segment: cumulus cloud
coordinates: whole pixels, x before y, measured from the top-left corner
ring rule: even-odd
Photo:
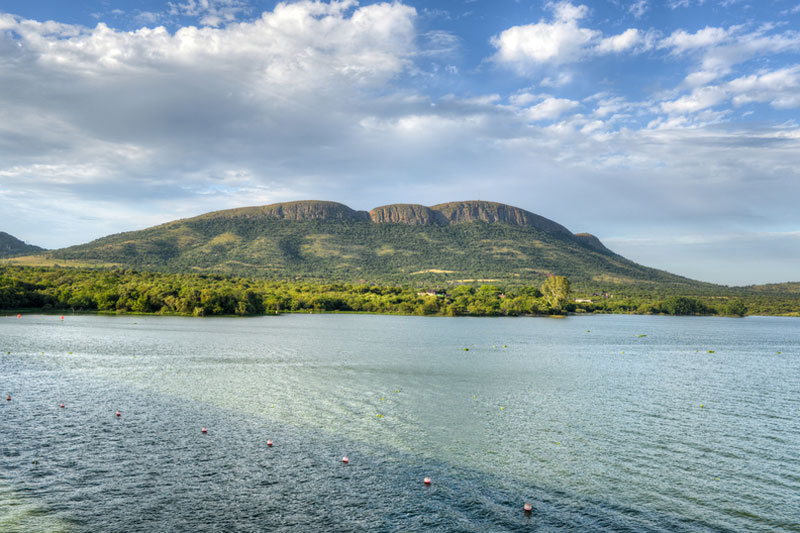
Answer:
[[[800,107],[800,64],[772,71],[764,70],[757,73],[740,77],[719,85],[712,85],[696,88],[690,93],[674,100],[661,103],[661,108],[664,112],[675,114],[692,113],[730,102],[737,107],[750,103],[767,103],[777,109],[787,109]]]
[[[729,29],[708,26],[693,33],[686,32],[685,30],[676,30],[668,37],[661,41],[660,46],[665,47],[672,48],[675,53],[682,53],[691,50],[701,48],[705,48],[722,43],[732,35],[733,31]]]
[[[601,32],[578,26],[578,21],[586,16],[588,9],[584,6],[576,6],[567,2],[554,3],[547,4],[554,13],[554,20],[550,22],[541,21],[534,24],[510,27],[491,39],[492,45],[499,49],[495,59],[500,62],[522,67],[530,64],[550,62],[557,64],[578,60],[589,43],[599,38]]]
[[[579,106],[579,102],[568,99],[551,97],[549,96],[539,103],[530,107],[526,111],[527,117],[534,121],[549,120],[555,119],[567,112]]]
[[[617,53],[628,50],[636,46],[642,41],[642,37],[638,29],[631,28],[620,34],[602,39],[597,46],[597,50],[601,53],[608,53],[612,52]]]
[[[620,34],[604,38],[601,31],[581,26],[579,22],[588,16],[590,10],[584,5],[576,5],[562,0],[561,2],[549,2],[546,6],[553,14],[553,19],[549,21],[541,20],[536,23],[508,28],[490,40],[491,44],[498,50],[493,59],[498,63],[510,66],[522,74],[530,72],[532,68],[545,64],[558,65],[579,61],[586,57],[597,54],[618,53],[634,49],[640,45],[650,45],[651,39],[645,39],[645,35],[636,28],[629,28]]]
[[[765,102],[778,109],[800,108],[800,64],[789,67],[772,71],[763,71],[759,73],[738,78],[733,80],[726,85],[729,91],[733,96],[732,101],[734,105],[742,105],[753,102]]]

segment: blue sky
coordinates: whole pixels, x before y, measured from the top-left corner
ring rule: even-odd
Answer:
[[[302,199],[332,199],[362,210],[389,203],[436,203],[473,198],[517,205],[579,231],[595,233],[608,247],[636,261],[698,279],[731,285],[800,280],[800,0],[598,0],[593,2],[485,0],[379,2],[206,0],[57,2],[5,0],[0,11],[0,229],[36,245],[60,247],[213,210]]]

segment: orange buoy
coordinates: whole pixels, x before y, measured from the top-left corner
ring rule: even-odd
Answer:
[[[61,316],[60,319],[63,320],[64,320],[64,316]]]
[[[429,485],[431,484],[431,480],[430,477],[425,477],[424,479],[424,483],[425,485]]]
[[[272,447],[273,446],[273,442],[271,440],[267,440],[267,445],[268,447]]]
[[[121,413],[120,411],[116,411],[116,417],[121,417]]]
[[[202,427],[201,429],[201,433],[205,434],[207,433],[207,429],[206,427]]]
[[[345,464],[349,463],[349,460],[347,456],[346,456],[342,458],[342,462]]]
[[[21,316],[23,315],[19,314],[18,313],[17,318],[21,318]]]
[[[526,502],[524,505],[524,511],[526,514],[531,512],[532,510],[532,506],[531,504]]]

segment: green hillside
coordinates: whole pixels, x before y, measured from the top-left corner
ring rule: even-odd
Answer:
[[[357,211],[338,203],[305,201],[219,211],[142,230],[108,236],[89,243],[49,252],[45,257],[53,262],[108,265],[175,273],[207,272],[276,280],[314,280],[330,282],[436,285],[491,282],[506,285],[537,285],[550,274],[566,276],[579,286],[631,286],[694,289],[711,286],[634,263],[606,249],[598,239],[588,234],[574,234],[556,222],[512,206],[488,202],[456,202],[429,207],[409,204],[384,205],[369,212]]]
[[[44,249],[40,247],[28,244],[7,233],[0,231],[0,258],[17,256],[35,253],[43,251]]]

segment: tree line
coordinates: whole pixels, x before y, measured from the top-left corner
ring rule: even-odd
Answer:
[[[491,284],[451,286],[444,288],[425,288],[406,286],[261,280],[210,274],[173,274],[127,270],[104,270],[43,267],[0,266],[0,309],[42,309],[123,313],[152,313],[201,316],[224,315],[258,315],[288,312],[351,312],[451,316],[510,316],[559,314],[567,312],[634,313],[658,313],[676,315],[727,315],[742,316],[752,311],[751,304],[763,314],[782,314],[764,312],[764,294],[751,302],[741,298],[703,298],[673,295],[662,298],[637,294],[597,298],[576,302],[568,279],[562,276],[549,276],[540,287],[499,287]],[[800,297],[795,297],[789,305],[778,310],[800,311]]]

